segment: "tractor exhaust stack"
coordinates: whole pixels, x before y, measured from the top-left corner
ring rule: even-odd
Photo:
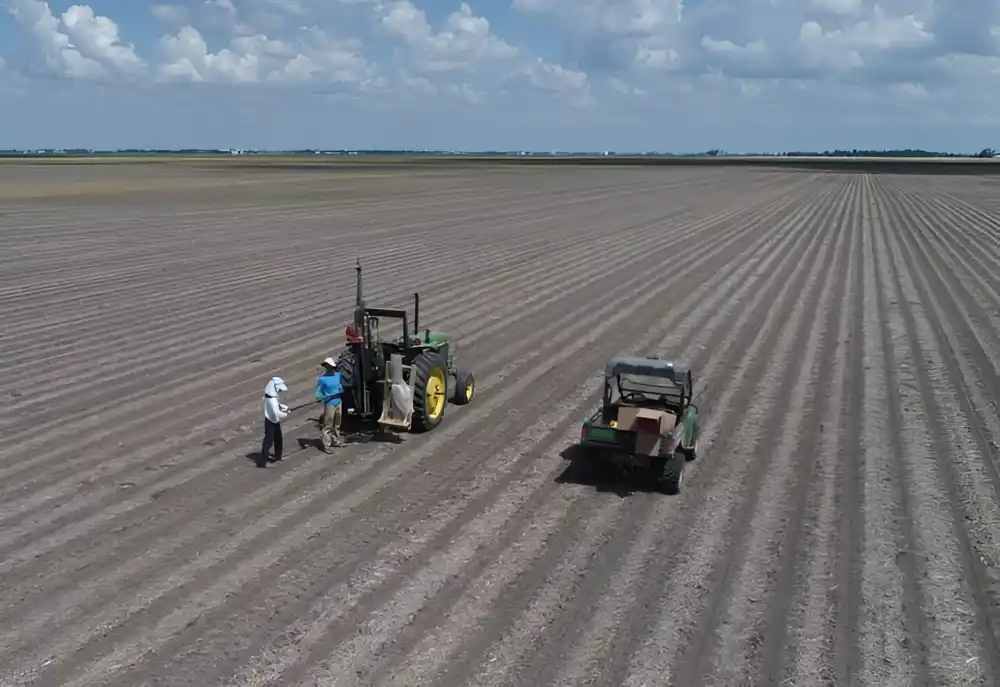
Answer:
[[[413,332],[414,336],[419,336],[419,293],[414,292],[414,328]]]
[[[356,260],[356,301],[354,317],[355,326],[357,327],[359,332],[363,331],[364,323],[365,304],[363,294],[362,268],[359,256]]]

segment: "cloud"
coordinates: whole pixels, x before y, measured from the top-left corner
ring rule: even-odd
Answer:
[[[376,71],[394,72],[384,54],[372,62],[362,32],[366,26],[375,31],[368,38],[392,40],[391,59],[411,77],[397,79],[404,88],[420,75],[436,86],[459,83],[473,73],[499,88],[519,83],[537,91],[577,98],[601,75],[613,93],[675,91],[678,79],[697,79],[720,72],[737,79],[870,79],[881,86],[921,82],[943,75],[948,56],[964,54],[996,58],[1000,45],[996,1],[872,0],[703,0],[688,7],[682,0],[511,0],[506,22],[545,23],[544,43],[522,41],[515,30],[499,36],[489,18],[462,1],[433,23],[425,8],[449,6],[414,0],[265,0],[185,0],[151,5],[147,12],[169,31],[146,49],[155,65],[150,70],[133,45],[124,41],[113,18],[96,15],[88,5],[72,5],[57,18],[43,0],[5,0],[19,25],[32,34],[48,69],[70,78],[91,79],[150,74],[159,79],[249,83],[327,79],[343,83],[372,80]],[[345,34],[338,27],[350,24],[355,34]],[[499,15],[497,4],[482,4]]]
[[[566,97],[568,102],[578,105],[586,105],[592,102],[591,88],[588,75],[584,72],[565,68],[559,65],[546,62],[538,57],[517,66],[506,75],[506,83],[517,85],[522,84],[535,91]]]
[[[418,94],[430,96],[435,95],[438,91],[437,87],[426,77],[419,75],[414,75],[404,70],[400,73],[400,79],[406,88],[410,91]]]
[[[182,25],[186,24],[190,21],[191,11],[186,7],[181,5],[169,4],[153,4],[150,8],[151,14],[160,21],[172,25]]]
[[[893,84],[890,88],[893,93],[903,98],[910,99],[921,100],[928,97],[928,93],[924,86],[918,83],[908,82],[904,83]]]
[[[466,103],[473,104],[484,102],[488,97],[483,89],[472,86],[467,80],[472,73],[501,89],[522,87],[556,96],[565,96],[568,102],[577,105],[589,102],[590,88],[587,74],[531,55],[523,49],[506,41],[495,34],[488,19],[475,13],[469,3],[463,2],[445,18],[440,28],[436,29],[430,23],[425,12],[409,0],[386,1],[376,0],[369,3],[379,30],[399,41],[408,71],[422,80],[415,80],[412,74],[404,79],[409,87],[427,93],[431,88],[448,93]],[[431,83],[432,79],[442,82],[441,89]]]
[[[47,68],[59,76],[75,79],[103,80],[115,77],[133,77],[145,70],[145,62],[139,58],[133,45],[122,42],[116,23],[108,18],[95,15],[88,5],[72,5],[59,17],[54,16],[47,2],[39,0],[9,0],[8,8],[18,25],[31,33],[42,52]]]
[[[513,59],[520,55],[519,50],[491,33],[489,20],[474,14],[468,3],[461,3],[460,9],[447,17],[444,28],[437,32],[431,27],[424,12],[408,0],[399,0],[385,4],[377,3],[375,8],[380,17],[381,27],[388,33],[404,41],[411,52],[409,59],[414,61],[413,66],[421,72],[474,70],[484,64]]]
[[[567,45],[570,51],[585,68],[606,72],[619,72],[635,69],[656,72],[668,71],[678,68],[682,41],[680,33],[684,14],[684,0],[513,0],[512,7],[528,15],[548,15],[560,23],[566,32]]]
[[[292,41],[274,39],[260,33],[234,36],[228,46],[212,52],[201,32],[187,24],[174,35],[161,37],[158,47],[162,59],[157,76],[164,81],[213,82],[240,84],[317,81],[336,84],[369,85],[376,81],[375,71],[362,54],[360,42],[334,38],[317,29],[304,29]]]
[[[938,0],[934,5],[934,10],[930,19],[930,27],[935,37],[939,52],[943,54],[970,54],[984,56],[996,56],[1000,47],[997,37],[1000,30],[1000,5],[994,0],[964,0],[960,2],[949,2]]]
[[[858,16],[864,7],[864,0],[812,0],[812,6],[818,11],[840,16],[849,17]]]
[[[986,122],[1000,106],[1000,2],[993,0],[525,0],[161,0],[155,3],[102,3],[103,16],[85,1],[1,0],[31,51],[23,53],[5,48],[0,74],[40,77],[43,73],[79,85],[83,94],[98,81],[122,98],[139,90],[178,103],[183,84],[216,84],[255,93],[280,86],[284,103],[293,93],[358,103],[358,122],[375,127],[362,113],[406,113],[382,128],[417,125],[419,112],[434,127],[439,117],[453,117],[450,133],[469,121],[469,131],[528,131],[521,126],[551,127],[561,135],[591,127],[583,138],[658,136],[667,143],[692,139],[673,132],[729,121],[760,131],[769,126],[786,133],[790,122],[848,121],[868,123],[909,107],[909,122],[947,120],[947,113],[959,112],[971,122]],[[330,102],[302,100],[321,112]],[[210,89],[193,89],[206,99]]]
[[[107,17],[96,16],[90,6],[80,5],[73,5],[62,14],[62,23],[71,39],[83,54],[92,56],[119,74],[136,75],[142,72],[146,66],[144,61],[137,56],[134,46],[121,42],[117,25]]]

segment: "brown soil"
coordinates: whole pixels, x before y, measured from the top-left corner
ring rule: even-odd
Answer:
[[[1000,672],[1000,478],[996,467],[1000,393],[1000,182],[960,177],[708,169],[515,169],[357,176],[264,174],[205,185],[130,166],[116,190],[95,195],[101,169],[55,182],[48,202],[11,193],[0,200],[0,365],[5,387],[0,433],[0,684],[77,685],[746,685],[986,685]],[[288,380],[290,405],[310,397],[319,359],[337,352],[353,301],[354,257],[364,259],[369,305],[404,306],[419,289],[422,322],[456,333],[462,362],[477,375],[477,397],[429,434],[347,446],[327,457],[317,448],[313,409],[299,411],[285,424],[286,459],[261,471],[247,457],[259,448],[262,387],[274,373]],[[665,496],[630,482],[584,483],[568,451],[599,398],[602,363],[613,354],[652,352],[693,362],[705,431],[679,497]]]

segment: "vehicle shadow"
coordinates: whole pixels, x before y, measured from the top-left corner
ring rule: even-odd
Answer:
[[[555,482],[561,484],[571,484],[593,488],[599,493],[611,493],[621,498],[625,498],[637,492],[656,493],[656,486],[644,470],[623,473],[610,463],[599,459],[578,444],[571,444],[560,453],[562,459],[569,461],[569,465],[555,478]]]

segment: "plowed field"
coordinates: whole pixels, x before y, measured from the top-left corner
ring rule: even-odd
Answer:
[[[85,183],[64,179],[26,197],[43,172],[21,174],[0,203],[0,370],[4,382],[0,464],[0,684],[79,685],[751,685],[988,685],[999,673],[1000,504],[996,438],[1000,437],[1000,182],[977,178],[719,169],[448,170],[406,174],[248,173],[213,182],[197,177],[136,182],[143,170],[90,171]],[[285,424],[286,459],[259,470],[248,457],[260,446],[263,385],[276,373],[288,380],[290,405],[310,398],[319,360],[340,350],[354,295],[354,258],[363,258],[369,305],[409,308],[412,291],[421,292],[421,322],[453,332],[478,385],[473,405],[448,408],[442,426],[398,443],[355,443],[326,456],[315,447],[314,407],[295,413]],[[689,359],[694,366],[705,432],[679,497],[663,496],[631,482],[586,483],[570,458],[581,420],[599,401],[602,362],[629,351]]]

